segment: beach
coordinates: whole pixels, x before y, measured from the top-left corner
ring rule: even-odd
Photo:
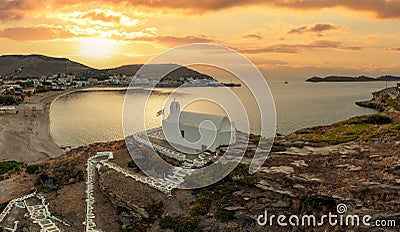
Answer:
[[[61,92],[51,91],[53,92],[39,93],[34,95],[26,99],[24,104],[17,106],[18,114],[6,115],[0,116],[0,161],[5,161],[12,160],[31,163],[45,161],[59,156],[64,153],[60,146],[55,143],[51,135],[50,128],[50,123],[49,112],[52,101],[66,92]]]

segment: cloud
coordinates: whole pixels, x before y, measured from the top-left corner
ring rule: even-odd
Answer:
[[[36,28],[8,28],[0,31],[0,37],[7,38],[13,40],[19,41],[38,40],[48,40],[61,38],[65,38],[73,36],[70,32],[61,29],[55,28],[38,27]]]
[[[0,0],[0,20],[17,20],[22,18],[27,14],[32,14],[36,11],[42,11],[47,8],[54,10],[65,9],[72,5],[76,6],[93,3],[100,4],[104,4],[122,7],[145,7],[154,9],[159,8],[174,10],[178,9],[182,9],[192,13],[203,13],[209,11],[215,11],[237,7],[253,6],[255,5],[269,7],[282,8],[300,10],[316,10],[336,7],[340,7],[356,11],[372,12],[378,18],[400,18],[400,0],[308,0],[243,0],[239,1],[225,0],[210,0],[198,1],[176,0],[124,0],[120,1],[112,0],[88,0],[84,2],[79,0],[61,0],[57,1],[51,0]],[[96,18],[101,17],[100,15],[95,15]]]
[[[17,20],[22,19],[25,15],[28,12],[32,9],[36,8],[37,4],[40,4],[41,0],[0,0],[0,20],[4,21]]]
[[[346,31],[349,29],[345,27],[340,25],[324,23],[318,23],[320,24],[308,25],[304,25],[300,27],[292,29],[286,33],[289,34],[296,34],[313,33],[317,33],[319,34],[330,31]]]
[[[305,44],[277,44],[264,47],[254,48],[244,48],[246,49],[239,48],[235,49],[240,52],[248,54],[271,53],[298,53],[303,51],[319,49],[332,49],[355,50],[361,50],[365,47],[351,46],[344,46],[341,42],[335,41],[319,40],[311,43]]]
[[[112,10],[112,7],[106,6],[102,6],[104,7],[83,12],[74,12],[63,14],[58,14],[58,18],[65,20],[81,25],[97,25],[101,26],[110,27],[117,25],[126,26],[135,26],[140,21],[137,19],[133,19],[129,17],[124,15],[120,12],[116,12]]]
[[[121,17],[120,15],[116,15],[109,12],[100,11],[96,10],[91,10],[87,12],[79,15],[78,14],[78,18],[83,19],[87,19],[97,21],[109,22],[116,23],[120,23],[121,21]]]
[[[286,61],[273,59],[269,60],[261,60],[263,59],[257,60],[258,59],[254,60],[257,65],[260,66],[278,66],[287,65],[290,64]]]
[[[395,47],[393,48],[388,48],[384,50],[395,52],[400,52],[400,47]]]
[[[315,10],[336,7],[342,7],[356,11],[362,11],[373,12],[378,18],[396,18],[400,17],[400,0],[319,0],[243,0],[239,1],[223,0],[210,0],[198,1],[176,0],[172,1],[162,0],[131,0],[133,1],[125,1],[135,6],[167,8],[176,9],[176,8],[202,12],[207,11],[213,11],[235,7],[240,7],[252,5],[260,5],[284,8],[306,10],[314,9]]]
[[[242,38],[251,39],[255,39],[260,40],[263,38],[261,36],[254,34],[246,34],[248,35],[243,35]]]
[[[182,37],[172,36],[149,36],[132,38],[131,40],[136,41],[153,42],[157,42],[166,45],[171,46],[175,46],[193,43],[211,43],[215,42],[215,40],[203,35],[199,35],[201,36],[186,36]]]

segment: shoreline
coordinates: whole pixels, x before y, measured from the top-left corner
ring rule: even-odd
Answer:
[[[18,114],[12,115],[6,115],[0,116],[0,162],[5,161],[14,161],[30,163],[43,162],[63,155],[65,152],[62,148],[62,146],[55,141],[52,135],[50,127],[50,111],[52,103],[61,96],[72,93],[80,89],[71,89],[73,90],[61,91],[52,91],[43,93],[39,93],[27,98],[24,103],[17,106]]]
[[[61,156],[66,152],[65,147],[54,139],[51,129],[51,123],[50,114],[52,105],[58,98],[75,92],[84,91],[106,91],[102,88],[98,89],[96,88],[84,87],[58,92],[54,91],[36,94],[26,99],[25,103],[17,106],[18,115],[8,115],[0,116],[0,161],[16,160],[14,161],[33,163],[46,161]],[[37,107],[38,110],[36,118],[31,107]],[[113,141],[104,141],[99,143],[115,142]],[[90,144],[85,145],[89,146]]]

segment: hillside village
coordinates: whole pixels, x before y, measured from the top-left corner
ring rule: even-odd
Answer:
[[[28,56],[0,56],[0,105],[16,105],[22,103],[26,97],[36,93],[51,91],[63,91],[74,88],[92,87],[117,86],[126,87],[130,85],[137,86],[177,87],[183,84],[187,84],[191,86],[217,86],[222,85],[211,77],[200,73],[188,68],[172,64],[163,64],[155,65],[151,69],[152,73],[140,74],[135,74],[143,65],[128,65],[112,69],[98,70],[71,61],[67,59],[47,57],[38,55],[32,55]],[[165,70],[170,70],[174,69],[158,83],[159,75]],[[55,69],[53,66],[59,66]]]

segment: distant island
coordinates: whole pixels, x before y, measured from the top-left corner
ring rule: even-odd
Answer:
[[[400,81],[400,77],[396,76],[388,75],[384,75],[386,76],[381,76],[376,78],[365,76],[352,77],[346,76],[333,76],[323,77],[325,78],[315,76],[310,78],[305,81],[308,82],[315,82],[313,83],[320,82],[363,82],[382,81]]]

